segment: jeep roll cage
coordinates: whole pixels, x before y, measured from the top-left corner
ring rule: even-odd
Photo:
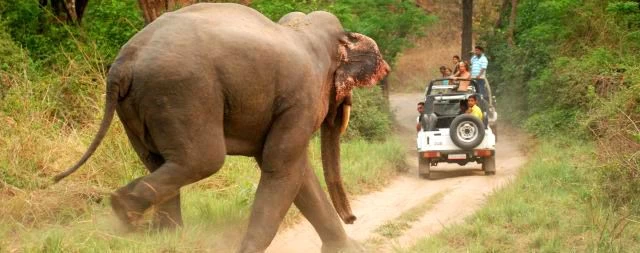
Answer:
[[[420,117],[423,119],[425,115],[434,114],[438,119],[432,119],[433,123],[428,124],[422,120],[420,120],[424,130],[427,125],[432,125],[426,128],[447,128],[454,118],[460,114],[451,112],[455,111],[450,108],[451,107],[459,108],[459,102],[462,100],[467,100],[469,96],[476,94],[478,98],[478,104],[484,115],[482,122],[486,129],[489,125],[487,112],[491,103],[483,94],[477,93],[477,86],[476,79],[462,79],[442,78],[440,79],[433,79],[425,89],[425,109],[424,114]],[[457,91],[459,84],[452,85],[450,84],[438,86],[451,89],[447,94],[430,94],[433,92],[433,88],[443,81],[470,81],[469,91]],[[442,113],[442,111],[436,111],[436,104],[440,108],[446,109],[448,113]],[[489,95],[488,98],[491,98],[491,92],[487,85],[485,89]]]

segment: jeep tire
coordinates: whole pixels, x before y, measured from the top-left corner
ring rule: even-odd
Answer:
[[[430,179],[430,169],[431,163],[430,159],[419,157],[418,160],[419,160],[418,175],[421,179],[422,178]]]
[[[483,141],[485,134],[485,129],[484,125],[481,120],[474,116],[469,114],[463,114],[456,117],[452,122],[450,128],[450,136],[454,144],[464,150],[470,150],[476,147]]]
[[[489,157],[485,157],[482,164],[482,168],[484,171],[485,175],[495,175],[495,155],[493,155]]]

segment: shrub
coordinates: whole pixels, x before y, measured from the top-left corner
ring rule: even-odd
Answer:
[[[635,199],[640,190],[638,161],[640,142],[640,82],[638,62],[640,58],[640,34],[637,29],[640,24],[640,10],[637,1],[524,0],[519,3],[514,47],[506,45],[502,30],[485,34],[480,39],[489,45],[488,53],[493,62],[489,66],[490,79],[497,89],[499,104],[512,119],[522,122],[529,131],[543,136],[566,135],[586,139],[591,138],[599,143],[598,153],[602,166],[593,171],[600,180],[594,187],[594,191],[599,193],[617,207],[632,206],[639,212],[640,206]]]
[[[384,140],[390,133],[392,120],[390,115],[388,106],[383,96],[381,90],[377,87],[366,89],[354,89],[353,100],[352,116],[349,129],[347,136],[351,138],[360,137],[369,140]]]

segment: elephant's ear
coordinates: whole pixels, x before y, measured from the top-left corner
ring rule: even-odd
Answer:
[[[377,45],[374,40],[364,35],[356,33],[345,33],[339,40],[339,64],[334,77],[334,81],[336,88],[336,100],[340,101],[344,98],[350,96],[351,92],[354,87],[364,87],[373,85],[386,76],[390,69],[388,65],[382,58]]]

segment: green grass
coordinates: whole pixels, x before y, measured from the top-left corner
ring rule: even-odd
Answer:
[[[3,207],[0,212],[0,249],[27,251],[67,252],[72,251],[109,251],[140,252],[177,251],[184,252],[216,249],[227,252],[237,243],[245,226],[258,182],[259,172],[253,159],[242,157],[229,157],[220,172],[207,179],[183,189],[183,214],[186,227],[174,233],[155,233],[127,234],[121,231],[108,205],[107,196],[116,186],[146,173],[137,161],[120,168],[101,168],[98,162],[92,170],[85,168],[82,176],[72,176],[59,184],[41,189],[0,189],[0,197]],[[404,165],[403,146],[391,138],[385,142],[372,142],[353,140],[342,144],[342,159],[344,179],[349,194],[363,193],[381,187],[396,174],[396,168]],[[97,161],[104,161],[109,159],[131,161],[135,159],[127,145],[120,146],[122,132],[116,131],[102,148],[103,152],[94,156]],[[316,171],[322,179],[319,142],[316,137],[312,142],[309,154]],[[299,212],[293,208],[285,222],[285,226],[300,219]],[[101,181],[102,176],[113,179]],[[107,151],[114,153],[105,158]]]
[[[485,207],[461,224],[447,228],[438,235],[423,240],[410,249],[403,250],[403,252],[631,252],[640,252],[640,224],[637,217],[622,209],[613,209],[601,199],[602,194],[597,190],[594,170],[599,169],[594,157],[594,148],[592,144],[569,141],[543,141],[528,163],[513,183],[489,198]]]
[[[387,222],[376,229],[375,232],[380,235],[388,239],[393,239],[398,237],[402,235],[405,230],[411,228],[411,223],[415,222],[420,218],[428,211],[432,209],[437,203],[441,201],[444,196],[451,190],[447,189],[436,194],[432,196],[423,202],[401,214],[400,216],[393,220]]]

